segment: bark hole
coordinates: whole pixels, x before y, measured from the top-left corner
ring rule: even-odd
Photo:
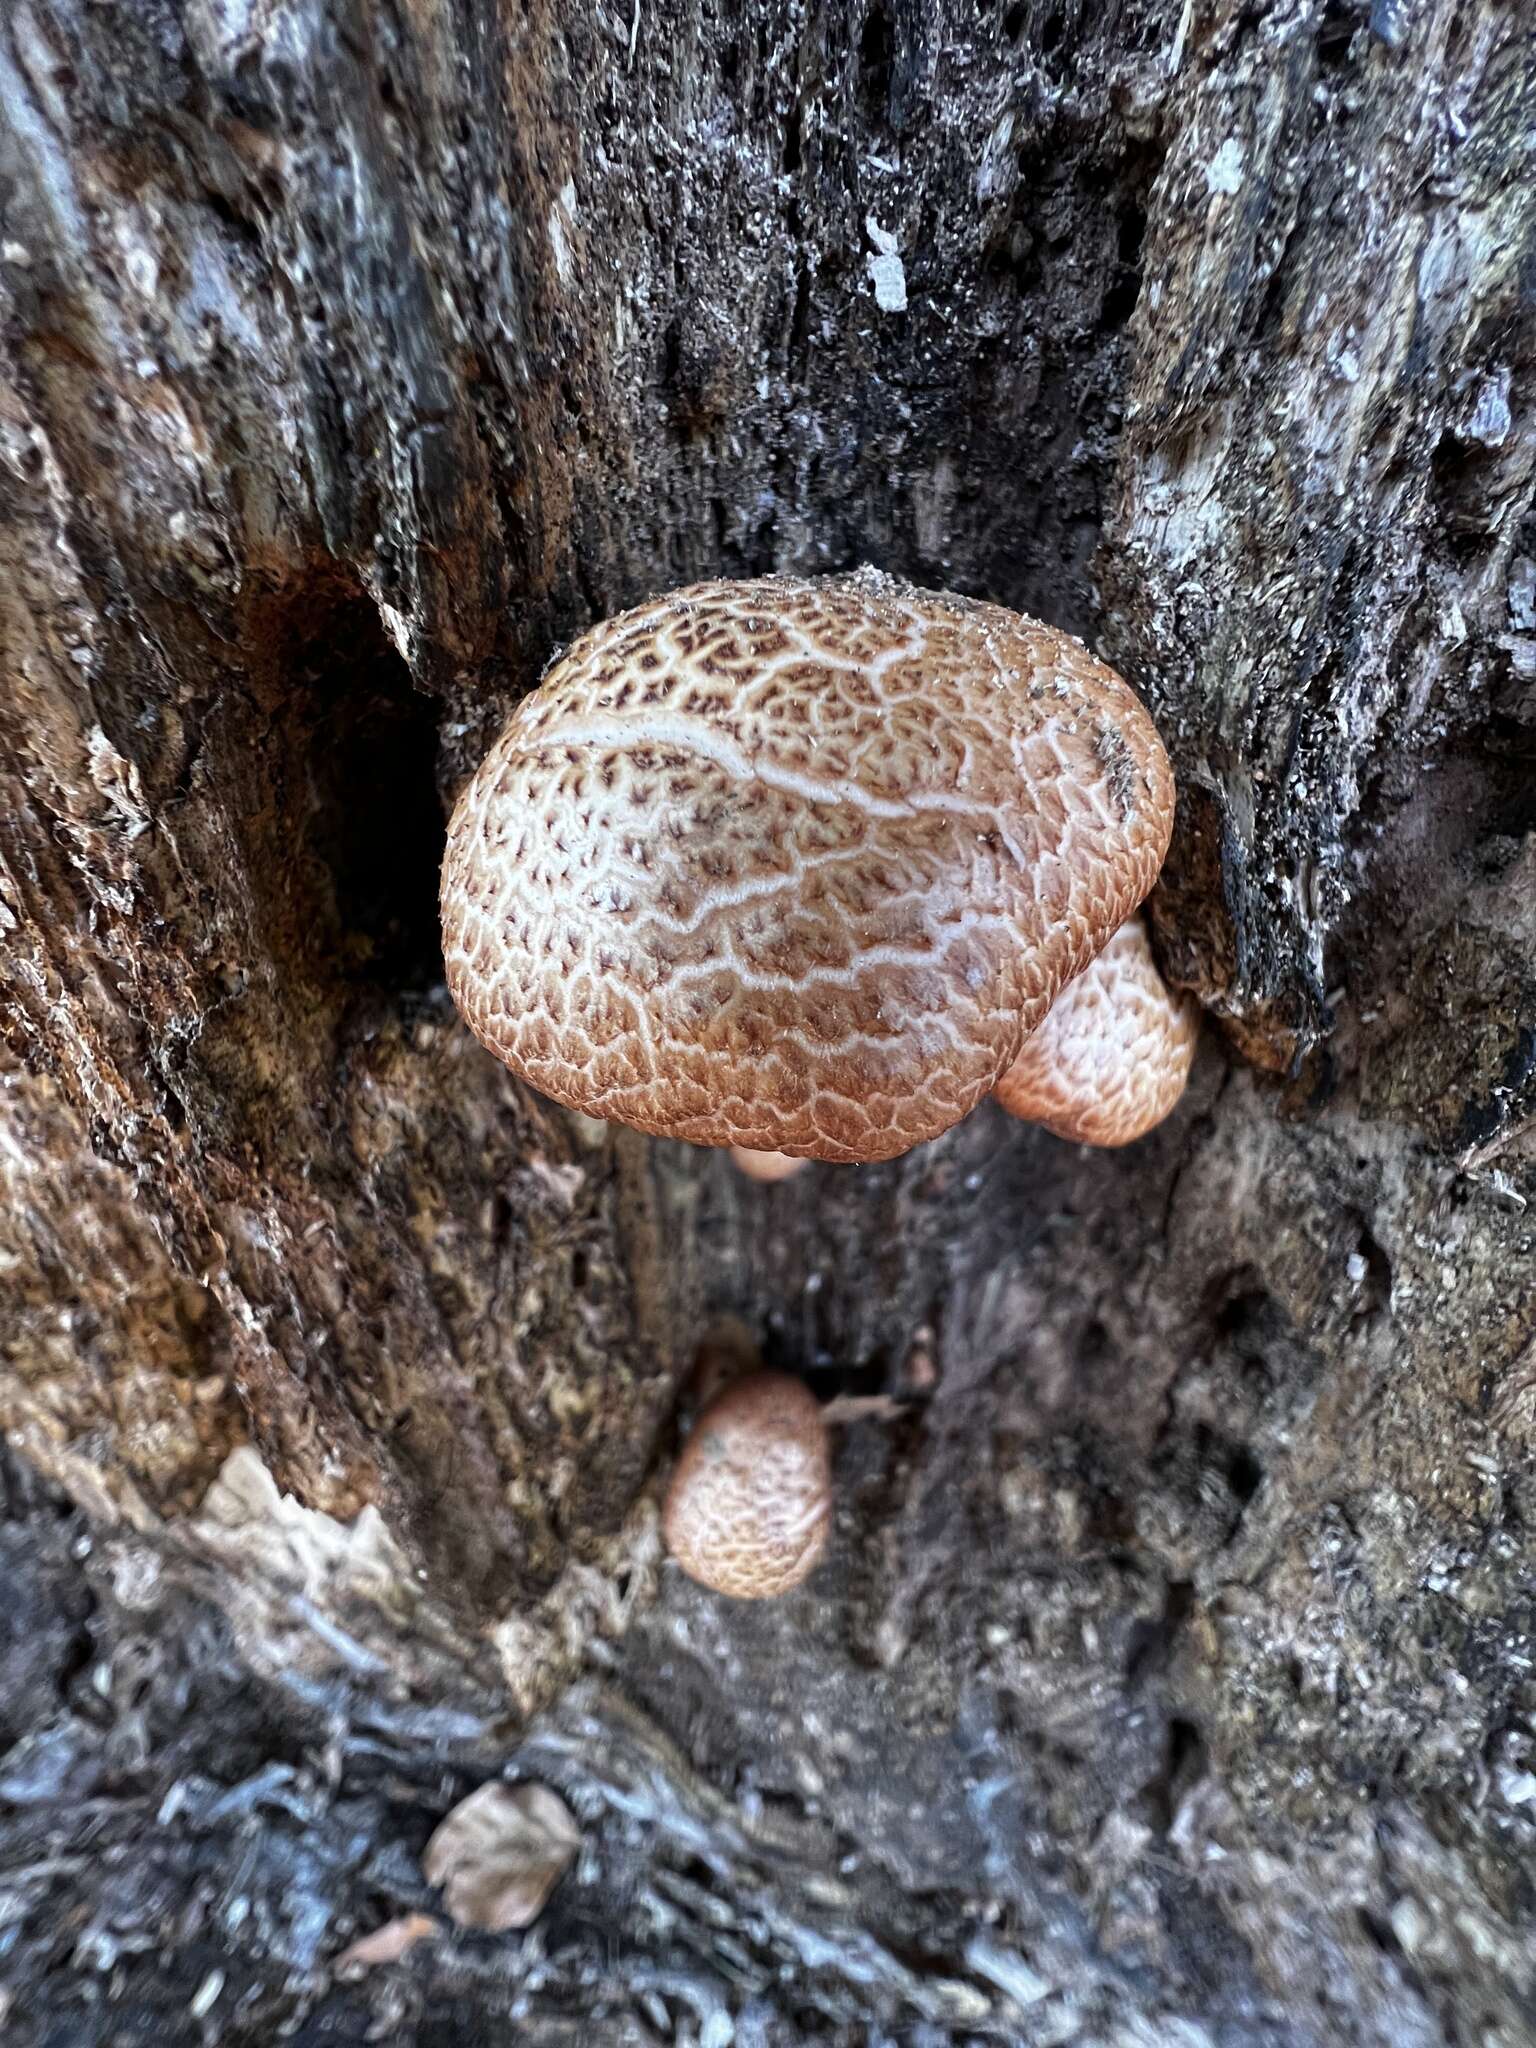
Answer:
[[[1172,1829],[1180,1801],[1204,1774],[1206,1767],[1206,1748],[1198,1729],[1188,1720],[1174,1715],[1168,1722],[1164,1753],[1159,1769],[1143,1790],[1148,1819],[1159,1834],[1165,1835]]]
[[[866,119],[877,128],[887,117],[890,107],[894,45],[893,25],[885,6],[876,4],[866,16],[860,41],[861,93]]]
[[[447,824],[436,784],[437,735],[434,703],[418,691],[362,588],[327,574],[286,593],[263,622],[282,700],[278,757],[273,766],[279,828],[300,851],[290,870],[305,880],[296,939],[322,979],[398,997],[422,995],[442,977],[435,892]]]
[[[1142,205],[1131,198],[1119,216],[1117,235],[1118,267],[1114,281],[1104,295],[1100,319],[1101,328],[1107,332],[1123,327],[1133,312],[1140,292],[1142,277],[1142,252],[1146,226],[1146,212]]]

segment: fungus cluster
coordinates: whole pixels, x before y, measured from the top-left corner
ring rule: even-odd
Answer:
[[[1146,711],[1122,680],[1067,635],[988,604],[916,590],[871,571],[818,581],[780,577],[683,589],[598,626],[575,643],[517,709],[460,797],[450,829],[440,897],[449,988],[471,1028],[515,1073],[570,1107],[654,1133],[753,1152],[838,1161],[890,1159],[955,1124],[1012,1069],[1063,988],[1093,962],[1153,885],[1172,829],[1171,768]]]
[[[1127,685],[1068,635],[985,603],[915,590],[869,570],[819,581],[780,577],[679,590],[597,627],[577,641],[516,710],[459,799],[450,828],[440,893],[448,987],[473,1032],[517,1074],[572,1109],[655,1133],[731,1149],[740,1171],[764,1183],[784,1179],[807,1160],[888,1160],[951,1127],[990,1091],[1012,1113],[1092,1144],[1124,1144],[1164,1116],[1182,1091],[1194,1051],[1197,1013],[1162,984],[1137,908],[1157,877],[1173,826],[1173,775],[1151,720]],[[664,1536],[683,1568],[707,1586],[743,1599],[799,1585],[822,1555],[831,1519],[827,1417],[797,1380],[755,1370],[711,1399],[678,1459],[663,1513]]]

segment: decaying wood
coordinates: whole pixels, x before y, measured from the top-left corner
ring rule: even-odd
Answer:
[[[1531,2039],[1536,1799],[1534,1120],[1536,1113],[1535,37],[1519,0],[1018,0],[1018,5],[329,0],[17,0],[0,18],[0,1415],[10,1444],[0,1656],[0,1991],[10,2042],[443,2040],[789,2042],[1522,2043]],[[1084,1154],[987,1111],[903,1162],[755,1186],[725,1160],[575,1121],[515,1085],[459,1025],[443,992],[433,901],[446,805],[516,697],[585,623],[686,579],[863,562],[1021,607],[1082,634],[1146,692],[1179,771],[1182,818],[1154,918],[1163,965],[1215,1019],[1177,1117],[1129,1155]],[[698,1335],[722,1314],[844,1409],[831,1561],[786,1602],[723,1606],[660,1561],[655,1508]],[[576,1861],[526,1935],[443,1934],[343,1982],[330,1965],[375,1928],[441,1912],[418,1858],[449,1808],[498,1773],[551,1786],[582,1828]]]

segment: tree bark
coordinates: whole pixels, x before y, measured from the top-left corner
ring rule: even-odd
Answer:
[[[1503,2043],[1536,2039],[1536,1296],[1530,1284],[1536,1166],[1536,32],[1520,0],[859,0],[621,0],[15,0],[0,23],[0,1084],[0,1419],[8,1439],[10,1634],[0,1649],[0,2006],[18,2042],[525,2039],[531,2042]],[[1187,1103],[1133,1152],[1094,1156],[984,1110],[904,1161],[753,1186],[718,1157],[572,1118],[518,1085],[468,1037],[443,991],[434,898],[447,804],[514,701],[587,623],[687,580],[869,562],[922,584],[985,595],[1081,633],[1146,693],[1175,761],[1181,821],[1152,915],[1163,964],[1212,1019]],[[805,1590],[757,1609],[712,1600],[661,1562],[655,1520],[697,1340],[724,1316],[820,1392],[890,1397],[840,1430],[834,1554]],[[354,1933],[433,1903],[418,1854],[452,1799],[498,1771],[555,1785],[583,1825],[584,1849],[530,1935],[444,1937],[349,1982],[333,1966]]]

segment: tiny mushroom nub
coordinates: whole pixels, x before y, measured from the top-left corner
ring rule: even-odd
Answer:
[[[710,1589],[740,1599],[767,1598],[802,1583],[819,1561],[828,1537],[833,1499],[829,1433],[819,1404],[803,1383],[784,1375],[758,1371],[726,1388],[701,1414],[679,1456],[664,1504],[662,1527],[667,1546],[687,1574]]]
[[[805,1159],[780,1152],[760,1150],[737,1145],[731,1148],[731,1157],[737,1168],[748,1178],[764,1184],[775,1184],[791,1177],[808,1163]]]
[[[1172,993],[1159,973],[1143,921],[1138,917],[1129,920],[1085,970],[1069,983],[995,1089],[996,1099],[1012,1116],[1041,1124],[1059,1137],[1104,1147],[1124,1145],[1144,1135],[1168,1115],[1184,1092],[1197,1044],[1199,1012],[1192,999]]]
[[[473,1032],[523,1079],[572,1108],[659,1135],[837,1162],[890,1159],[957,1123],[997,1082],[1066,983],[1089,962],[1152,887],[1171,835],[1174,795],[1169,762],[1148,716],[1129,687],[1070,636],[992,605],[919,590],[867,569],[845,577],[703,584],[655,600],[587,632],[520,704],[460,796],[450,828],[440,893],[448,987]]]

